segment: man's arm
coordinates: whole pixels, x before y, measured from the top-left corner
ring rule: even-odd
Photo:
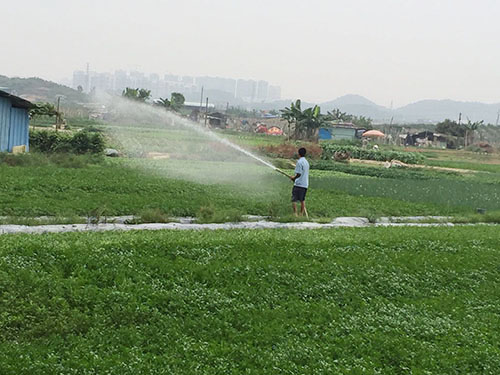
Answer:
[[[296,166],[295,171],[296,175],[292,177],[291,175],[290,178],[293,182],[294,181],[302,175],[303,167],[299,160]]]

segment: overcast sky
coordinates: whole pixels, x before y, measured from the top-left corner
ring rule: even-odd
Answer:
[[[421,99],[451,99],[471,101],[500,102],[500,0],[332,0],[133,0],[24,0],[3,5],[0,14],[3,35],[0,39],[0,74],[21,77],[36,76],[53,80],[71,77],[73,70],[84,69],[87,61],[92,69],[101,72],[119,69],[137,69],[148,73],[219,76],[224,77],[262,79],[282,86],[282,97],[321,102],[349,93],[364,95],[379,104],[399,106]]]

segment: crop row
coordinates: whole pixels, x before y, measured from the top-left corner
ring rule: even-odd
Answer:
[[[349,153],[351,158],[366,160],[387,161],[398,160],[404,163],[413,164],[418,164],[424,162],[424,157],[417,153],[410,152],[388,151],[365,149],[360,147],[345,145],[340,145],[329,143],[323,143],[321,146],[323,150],[322,154],[322,158],[328,160],[332,159],[336,152]]]

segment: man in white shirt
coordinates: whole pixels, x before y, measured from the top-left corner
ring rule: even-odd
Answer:
[[[297,217],[297,210],[296,203],[300,202],[301,206],[300,213],[302,215],[307,214],[305,203],[305,197],[307,192],[309,181],[309,164],[305,157],[306,153],[306,148],[299,148],[298,153],[300,158],[297,162],[295,170],[295,176],[290,176],[290,178],[294,183],[292,191],[292,200],[293,212]]]

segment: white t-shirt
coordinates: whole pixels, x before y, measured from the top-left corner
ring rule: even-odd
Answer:
[[[297,162],[296,166],[295,171],[296,174],[300,174],[300,177],[295,180],[294,185],[299,187],[308,188],[309,180],[309,164],[305,157],[301,157]]]

